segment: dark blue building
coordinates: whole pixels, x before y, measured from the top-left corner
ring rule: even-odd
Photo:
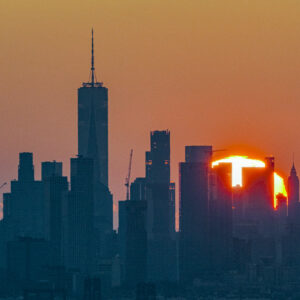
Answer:
[[[187,146],[185,149],[185,162],[179,164],[180,188],[180,214],[179,218],[180,223],[179,244],[179,277],[181,282],[191,281],[196,278],[204,276],[209,269],[209,251],[210,247],[209,234],[209,175],[211,166],[212,150],[212,146]]]
[[[147,226],[148,248],[148,275],[150,280],[155,281],[170,280],[175,281],[177,278],[176,253],[175,230],[175,184],[170,182],[170,133],[167,129],[163,131],[152,131],[150,135],[150,140],[151,150],[146,152],[146,180],[147,186],[146,190],[147,208]]]
[[[102,83],[97,81],[95,72],[94,61],[94,40],[92,31],[92,47],[91,66],[90,81],[82,84],[78,91],[78,154],[89,158],[93,159],[94,169],[94,205],[93,209],[94,219],[94,225],[98,232],[97,236],[98,250],[100,256],[105,257],[111,252],[111,242],[113,226],[113,204],[112,196],[109,190],[108,175],[108,90]]]

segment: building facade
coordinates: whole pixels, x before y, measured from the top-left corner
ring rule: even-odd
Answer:
[[[68,268],[77,270],[83,274],[88,275],[92,274],[95,267],[94,220],[93,215],[93,182],[94,184],[93,171],[94,165],[92,159],[88,158],[79,157],[75,158],[71,158],[71,190],[68,195],[67,209],[67,213],[64,226],[65,230],[66,244],[65,260]]]
[[[180,227],[179,238],[179,275],[180,281],[186,282],[199,278],[205,275],[209,268],[209,251],[210,247],[209,242],[209,175],[211,166],[212,150],[212,146],[187,146],[185,149],[185,162],[179,164],[180,199],[179,216]]]
[[[151,150],[146,152],[146,186],[147,216],[148,259],[148,278],[153,281],[172,280],[176,280],[177,276],[176,256],[175,227],[175,204],[175,184],[170,182],[170,133],[167,129],[162,131],[152,131],[150,134],[150,142]]]

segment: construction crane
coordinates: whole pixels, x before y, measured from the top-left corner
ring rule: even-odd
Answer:
[[[131,149],[130,154],[129,163],[128,174],[125,180],[126,192],[126,200],[129,200],[129,191],[130,183],[131,171],[132,163],[133,149]]]
[[[0,187],[1,190],[7,183],[8,182],[4,182]]]

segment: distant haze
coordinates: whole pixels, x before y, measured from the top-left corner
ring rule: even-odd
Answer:
[[[132,178],[144,175],[144,153],[150,146],[150,130],[170,129],[171,135],[171,155],[172,179],[178,182],[178,162],[184,160],[184,145],[213,145],[215,149],[227,149],[227,151],[215,153],[216,158],[234,154],[246,155],[260,159],[267,155],[275,155],[277,169],[286,177],[292,164],[292,153],[295,152],[295,165],[300,169],[300,1],[292,0],[202,0],[177,1],[171,0],[99,0],[78,1],[0,0],[0,138],[1,144],[0,167],[0,184],[17,177],[18,151],[33,151],[37,177],[40,178],[40,162],[47,160],[64,161],[64,174],[69,176],[69,157],[77,155],[77,88],[89,78],[90,58],[90,31],[94,26],[95,42],[95,62],[97,78],[109,88],[109,149],[110,185],[115,201],[125,198],[124,182],[127,172],[130,149],[134,148]],[[2,191],[9,191],[9,184]]]

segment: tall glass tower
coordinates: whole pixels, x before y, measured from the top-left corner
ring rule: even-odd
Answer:
[[[112,196],[108,187],[108,97],[108,90],[102,83],[97,81],[95,73],[94,60],[94,46],[93,29],[92,32],[91,65],[90,78],[88,82],[84,82],[78,90],[78,154],[83,157],[93,159],[93,168],[94,172],[93,187],[94,190],[93,203],[94,227],[97,232],[96,235],[100,238],[95,241],[97,251],[97,255],[101,257],[107,256],[110,252],[110,246],[108,242],[112,233],[113,227],[113,213]]]
[[[92,32],[92,41],[91,70],[89,82],[83,84],[78,90],[78,154],[87,157],[92,158],[94,162],[95,181],[100,182],[106,186],[108,186],[108,90],[101,82],[97,82],[94,65],[94,51],[93,30]]]

